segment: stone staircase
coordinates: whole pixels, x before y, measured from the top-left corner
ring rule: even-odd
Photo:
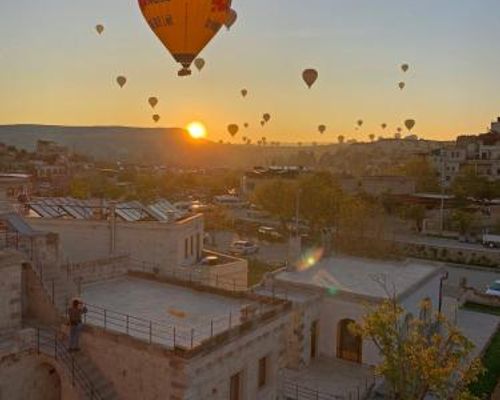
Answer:
[[[93,363],[91,359],[81,352],[75,353],[70,353],[66,345],[67,341],[67,337],[63,334],[44,327],[33,328],[34,335],[33,346],[35,350],[55,360],[62,368],[74,386],[78,386],[81,399],[98,400],[119,400],[119,397],[114,388],[111,382],[106,379],[97,366]]]

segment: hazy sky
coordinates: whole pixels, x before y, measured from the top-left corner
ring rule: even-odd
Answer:
[[[339,134],[364,140],[369,133],[381,134],[380,123],[389,123],[388,135],[407,118],[417,119],[416,133],[427,138],[449,138],[461,133],[481,131],[500,113],[500,0],[233,0],[233,7],[239,12],[239,20],[230,32],[221,31],[201,55],[208,61],[205,69],[189,78],[177,78],[178,66],[145,24],[135,0],[18,0],[0,1],[0,123],[34,123],[80,125],[118,125],[153,126],[147,97],[154,95],[160,97],[161,126],[184,126],[194,119],[206,123],[211,139],[227,139],[226,124],[250,122],[251,128],[243,133],[255,140],[265,135],[269,140],[288,141],[334,140]],[[321,76],[313,90],[307,90],[301,79],[301,70],[310,67],[318,68]],[[113,81],[118,74],[126,74],[130,83],[121,91]],[[269,112],[273,119],[264,130],[259,123],[264,112]],[[97,23],[105,24],[107,32],[100,38],[93,30]],[[403,61],[413,68],[405,76],[398,68]],[[317,124],[326,124],[329,130],[321,137],[317,132]],[[365,119],[362,131],[353,130],[357,119]],[[401,79],[406,81],[407,89],[401,93],[396,85]],[[250,92],[244,101],[238,92],[245,86]]]

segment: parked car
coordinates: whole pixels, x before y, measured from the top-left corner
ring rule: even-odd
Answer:
[[[482,241],[484,246],[486,247],[493,248],[500,248],[500,235],[488,234],[484,234],[483,237]]]
[[[274,240],[278,241],[282,239],[283,239],[283,235],[274,228],[272,227],[264,226],[260,226],[258,229],[258,234],[260,239]]]
[[[239,240],[232,243],[229,250],[231,254],[236,255],[249,255],[257,253],[259,250],[259,246],[254,243],[250,241]]]
[[[220,260],[218,256],[206,256],[201,260],[201,264],[207,266],[211,266],[218,265],[220,262]]]
[[[497,280],[488,286],[488,287],[486,291],[486,294],[500,297],[500,280]]]

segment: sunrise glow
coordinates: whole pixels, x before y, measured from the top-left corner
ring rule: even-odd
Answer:
[[[202,123],[198,122],[191,122],[186,128],[186,129],[191,137],[191,138],[196,139],[201,139],[206,137],[207,136],[207,132],[205,127]]]

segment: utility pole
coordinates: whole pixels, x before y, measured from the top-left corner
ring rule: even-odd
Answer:
[[[440,231],[441,235],[443,235],[444,229],[444,207],[445,203],[444,198],[445,190],[444,186],[445,182],[444,172],[445,168],[445,150],[443,145],[440,152],[441,156],[441,194],[440,215]]]

